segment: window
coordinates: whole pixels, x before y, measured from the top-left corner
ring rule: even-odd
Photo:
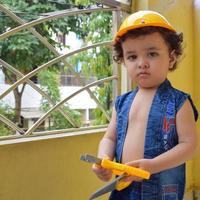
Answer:
[[[13,120],[7,116],[7,120],[0,119],[0,126],[8,127],[19,132],[26,128],[25,134],[32,134],[43,127],[49,130],[49,126],[52,130],[55,124],[60,124],[61,129],[85,126],[85,124],[93,125],[95,118],[102,117],[101,124],[107,124],[110,118],[109,114],[112,104],[111,99],[115,99],[111,96],[116,92],[111,92],[114,88],[116,91],[116,80],[117,76],[116,71],[112,76],[112,52],[110,47],[112,38],[112,14],[114,10],[119,18],[118,7],[119,5],[126,10],[130,10],[129,2],[113,1],[101,1],[102,4],[94,3],[87,5],[78,6],[78,11],[76,5],[72,5],[67,9],[59,5],[55,10],[55,5],[47,5],[52,7],[52,12],[45,13],[32,10],[32,13],[27,12],[23,16],[13,10],[13,14],[5,7],[2,4],[0,8],[3,13],[10,13],[9,17],[14,21],[9,24],[9,30],[6,25],[0,37],[0,41],[10,49],[5,55],[1,50],[1,56],[0,63],[7,81],[5,89],[0,92],[0,101],[5,102],[10,98],[12,99],[11,106],[15,115]],[[78,38],[84,41],[79,49],[70,49],[69,39],[67,43],[65,36],[70,32],[76,33]],[[31,119],[25,118],[26,114],[22,115],[21,109],[27,110],[28,112],[32,109],[41,110],[40,115],[36,118],[32,117]],[[22,125],[27,127],[18,127],[16,124],[18,119],[23,121]],[[28,97],[22,93],[31,87],[28,93]],[[13,31],[16,26],[15,20],[19,23],[17,28]],[[73,91],[66,88],[73,86]],[[78,101],[73,100],[79,95]],[[78,108],[77,103],[83,106]],[[91,106],[84,106],[89,104],[91,100]],[[57,40],[53,39],[56,34]],[[23,104],[28,101],[28,105]],[[15,35],[14,38],[9,36]],[[13,40],[16,36],[17,40]],[[84,113],[85,117],[81,117]],[[24,23],[25,19],[28,22]],[[88,24],[91,25],[88,29]],[[67,68],[67,73],[64,72]]]

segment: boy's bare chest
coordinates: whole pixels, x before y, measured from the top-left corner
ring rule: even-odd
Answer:
[[[152,95],[136,95],[136,96],[133,101],[129,112],[129,123],[133,122],[135,123],[139,121],[145,121],[149,118],[148,117],[152,103],[154,95],[155,94],[150,94]]]
[[[129,112],[128,125],[126,136],[124,143],[123,151],[122,160],[124,163],[129,162],[129,161],[143,158],[144,150],[144,140],[147,126],[148,118],[153,99],[154,95],[154,93],[140,94],[140,93],[135,96],[135,97],[133,101]]]

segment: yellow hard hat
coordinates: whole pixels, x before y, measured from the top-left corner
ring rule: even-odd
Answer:
[[[126,31],[132,30],[143,27],[148,26],[154,26],[166,28],[172,31],[176,32],[176,31],[172,26],[162,15],[157,12],[153,11],[146,10],[144,11],[139,11],[132,14],[126,18],[120,27],[119,30],[116,35],[115,38],[120,37],[126,33],[128,32]]]

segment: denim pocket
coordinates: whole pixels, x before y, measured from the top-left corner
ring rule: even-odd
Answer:
[[[156,200],[160,199],[159,196],[160,192],[159,194],[158,181],[157,182],[156,177],[155,179],[151,178],[150,180],[144,180],[142,183],[142,200]]]
[[[176,184],[170,184],[168,185],[163,185],[162,187],[163,191],[163,195],[162,200],[178,200],[178,185]]]

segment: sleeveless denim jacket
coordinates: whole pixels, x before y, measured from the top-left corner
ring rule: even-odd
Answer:
[[[182,106],[186,99],[189,99],[194,112],[195,120],[198,118],[198,113],[189,95],[183,92],[173,88],[168,80],[165,80],[157,90],[152,103],[149,114],[145,138],[144,153],[144,158],[153,158],[169,150],[178,144],[178,135],[177,135],[175,118],[177,113]],[[128,187],[120,191],[115,190],[111,193],[110,200],[181,200],[183,199],[185,184],[185,164],[178,166],[178,167],[163,171],[159,173],[151,175],[150,180],[144,180],[141,182],[134,182]],[[128,117],[131,105],[138,90],[138,87],[136,89],[116,98],[115,106],[117,114],[117,141],[115,155],[116,161],[120,163],[128,124]]]

